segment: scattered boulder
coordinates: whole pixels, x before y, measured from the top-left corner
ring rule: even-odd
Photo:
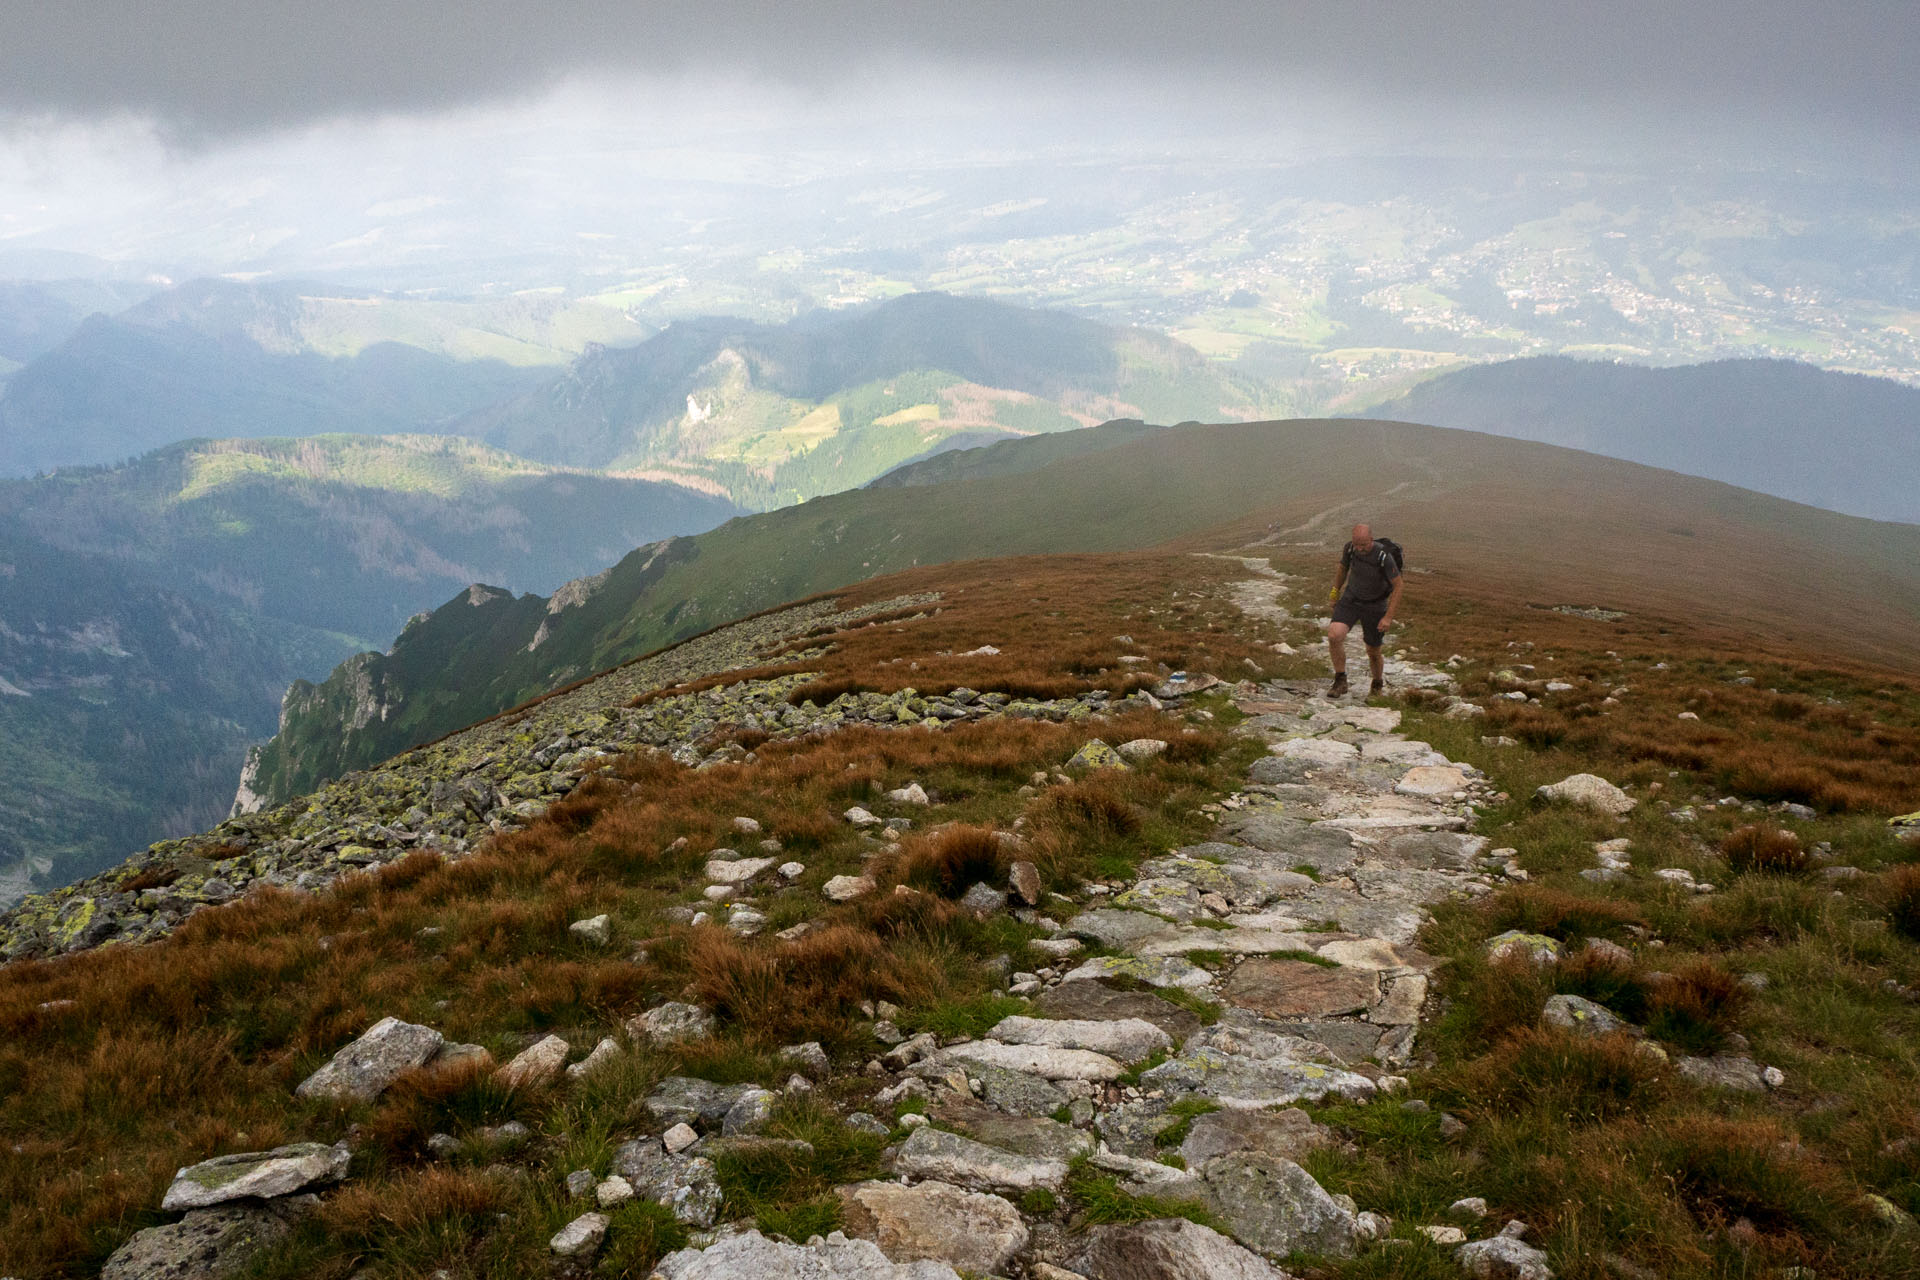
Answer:
[[[611,1222],[605,1214],[591,1212],[575,1218],[550,1239],[550,1248],[554,1254],[564,1257],[588,1256],[597,1253],[604,1241]]]
[[[835,876],[828,880],[822,890],[823,895],[832,902],[846,902],[875,891],[876,883],[872,877],[863,875],[843,875]]]
[[[1153,696],[1163,699],[1175,699],[1188,696],[1220,685],[1224,682],[1218,677],[1210,674],[1176,671],[1152,690]]]
[[[1180,1218],[1095,1227],[1071,1261],[1075,1269],[1089,1280],[1287,1280],[1286,1274],[1252,1252],[1211,1228]]]
[[[960,905],[977,914],[990,914],[1004,909],[1007,904],[1007,892],[984,882],[980,882],[971,886],[961,897]]]
[[[1455,1250],[1455,1260],[1472,1280],[1552,1280],[1553,1274],[1547,1263],[1546,1253],[1513,1236],[1502,1234],[1489,1238],[1465,1243]]]
[[[1120,754],[1102,740],[1096,738],[1085,743],[1063,766],[1067,771],[1116,769],[1123,770],[1130,768]]]
[[[1575,994],[1558,994],[1549,998],[1542,1015],[1544,1025],[1569,1031],[1582,1037],[1595,1038],[1614,1033],[1625,1033],[1638,1038],[1644,1034],[1638,1027],[1620,1018],[1598,1003]]]
[[[603,913],[592,917],[573,922],[568,928],[571,934],[597,946],[607,946],[611,940],[610,915]]]
[[[311,1142],[285,1145],[266,1152],[228,1154],[179,1169],[160,1203],[163,1210],[174,1211],[204,1208],[239,1200],[280,1198],[314,1187],[336,1183],[345,1178],[351,1155],[344,1143],[331,1146]]]
[[[348,1100],[372,1100],[386,1090],[402,1073],[424,1066],[441,1047],[445,1039],[437,1030],[388,1017],[381,1019],[300,1084],[295,1091],[297,1097]]]
[[[894,1263],[876,1245],[866,1240],[850,1240],[839,1230],[801,1246],[770,1240],[754,1229],[719,1240],[705,1250],[685,1249],[668,1255],[655,1265],[654,1274],[661,1280],[741,1280],[744,1276],[784,1280],[960,1280],[956,1272],[947,1264],[930,1260]]]
[[[1551,937],[1519,930],[1508,930],[1489,939],[1484,949],[1489,959],[1499,960],[1511,955],[1525,955],[1536,964],[1548,964],[1558,959],[1561,949],[1559,943]]]
[[[698,1078],[675,1076],[662,1079],[647,1098],[647,1107],[666,1126],[681,1123],[710,1128],[718,1126],[736,1103],[749,1092],[760,1088],[754,1084],[722,1085]]]
[[[726,1136],[750,1135],[759,1132],[771,1118],[777,1095],[763,1088],[749,1087],[728,1109],[721,1121],[721,1133]]]
[[[611,1038],[602,1038],[586,1058],[580,1062],[566,1066],[566,1075],[571,1080],[582,1080],[597,1072],[620,1055],[620,1045]]]
[[[298,1211],[310,1207],[311,1196],[296,1201],[279,1201],[268,1204],[229,1204],[189,1211],[180,1221],[139,1230],[107,1260],[101,1273],[102,1280],[224,1280],[243,1271],[255,1256],[290,1236]]]
[[[780,1058],[797,1066],[808,1076],[814,1079],[824,1079],[831,1071],[830,1060],[822,1045],[817,1041],[786,1046],[779,1050]]]
[[[709,1037],[714,1033],[716,1022],[711,1013],[697,1006],[680,1002],[666,1002],[632,1019],[627,1024],[628,1032],[635,1040],[658,1046],[670,1045]]]
[[[843,815],[846,821],[853,825],[861,827],[868,827],[880,825],[881,820],[865,808],[858,806],[853,806],[846,810]]]
[[[560,1076],[571,1048],[564,1039],[550,1034],[523,1051],[495,1073],[496,1079],[508,1089],[536,1088],[549,1084]]]
[[[1041,901],[1042,883],[1036,864],[1027,860],[1015,860],[1009,868],[1009,890],[1026,906],[1035,906]]]
[[[930,797],[919,783],[915,782],[904,787],[891,790],[886,793],[888,799],[894,803],[928,807],[931,803]]]
[[[910,1188],[896,1183],[870,1181],[838,1188],[847,1235],[875,1242],[887,1257],[898,1262],[936,1260],[968,1273],[998,1273],[1028,1244],[1029,1232],[1017,1208],[1000,1196],[967,1190],[940,1181],[926,1181]]]
[[[772,857],[748,858],[722,858],[716,857],[707,862],[704,869],[706,877],[711,883],[736,887],[746,884],[775,863]]]
[[[1775,1069],[1764,1068],[1750,1057],[1720,1053],[1711,1057],[1682,1056],[1676,1064],[1679,1074],[1695,1084],[1744,1092],[1761,1093],[1775,1086],[1766,1074],[1773,1069],[1780,1075],[1780,1083],[1784,1083],[1784,1076]]]
[[[1116,750],[1125,759],[1136,762],[1156,757],[1166,752],[1170,744],[1164,740],[1149,738],[1139,738],[1122,743]]]
[[[1609,781],[1596,775],[1582,773],[1572,775],[1556,783],[1539,786],[1535,796],[1542,801],[1561,801],[1616,816],[1624,816],[1636,806],[1637,801]]]

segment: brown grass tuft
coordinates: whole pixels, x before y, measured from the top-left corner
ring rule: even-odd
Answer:
[[[1920,862],[1896,867],[1885,875],[1883,890],[1891,926],[1900,935],[1920,942]]]
[[[1730,833],[1720,842],[1719,851],[1735,872],[1791,875],[1803,873],[1809,864],[1808,852],[1799,837],[1791,831],[1759,824],[1748,824]]]
[[[1661,1063],[1626,1034],[1591,1038],[1547,1028],[1527,1027],[1513,1030],[1492,1051],[1467,1066],[1458,1079],[1463,1094],[1499,1112],[1512,1113],[1541,1109],[1576,1122],[1592,1122],[1651,1105],[1663,1094]]]
[[[1647,1030],[1654,1036],[1692,1053],[1712,1053],[1722,1046],[1750,996],[1735,975],[1711,959],[1702,957],[1690,961],[1661,981],[1653,983],[1647,1002]]]
[[[1610,898],[1591,896],[1544,886],[1529,885],[1506,890],[1491,899],[1486,908],[1492,933],[1516,928],[1568,941],[1589,936],[1611,936],[1619,934],[1627,925],[1642,923],[1642,916],[1633,904]]]
[[[123,892],[135,892],[166,887],[180,878],[182,871],[178,866],[163,864],[146,867],[120,882],[119,889]]]
[[[903,883],[953,899],[961,896],[973,885],[984,882],[994,886],[1004,885],[1010,862],[994,829],[971,825],[950,825],[921,836],[911,836],[900,842],[895,851],[881,856],[885,861],[875,869],[885,883]]]

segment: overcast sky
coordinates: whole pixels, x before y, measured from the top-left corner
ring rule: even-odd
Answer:
[[[1304,83],[1336,86],[1385,100],[1558,104],[1585,109],[1737,115],[1910,137],[1920,125],[1920,99],[1910,81],[1920,56],[1915,0],[1325,0],[884,0],[681,0],[557,0],[541,6],[514,0],[22,0],[0,6],[0,110],[20,118],[146,116],[177,137],[220,138],[351,115],[438,111],[541,91],[577,76],[737,74],[835,94],[896,80],[901,65],[1009,69],[1114,89],[1151,84],[1260,96]]]

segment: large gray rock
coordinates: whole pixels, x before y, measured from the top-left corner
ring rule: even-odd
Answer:
[[[670,1208],[678,1220],[701,1228],[710,1227],[716,1221],[723,1197],[714,1164],[704,1157],[667,1152],[659,1138],[641,1138],[622,1143],[613,1153],[611,1173],[628,1181],[636,1194]]]
[[[1567,777],[1559,782],[1540,786],[1536,791],[1536,798],[1545,801],[1559,801],[1617,816],[1624,816],[1636,806],[1637,802],[1614,784],[1596,775],[1581,773]]]
[[[1069,1169],[1065,1161],[1019,1155],[958,1135],[923,1126],[915,1130],[895,1155],[895,1172],[914,1178],[942,1181],[978,1190],[1022,1192],[1039,1189],[1059,1190],[1064,1184]]]
[[[509,1089],[529,1089],[542,1087],[557,1079],[564,1068],[569,1051],[569,1044],[558,1036],[548,1035],[522,1051],[495,1073],[497,1081]]]
[[[1766,1092],[1769,1087],[1764,1068],[1749,1056],[1720,1054],[1709,1057],[1681,1056],[1676,1065],[1680,1074],[1695,1084],[1744,1092]]]
[[[968,1075],[980,1084],[983,1099],[996,1108],[1011,1115],[1029,1117],[1048,1117],[1070,1102],[1069,1096],[1062,1090],[1047,1081],[1023,1072],[979,1064],[969,1063],[966,1069]]]
[[[1455,1249],[1455,1260],[1472,1280],[1553,1280],[1553,1273],[1547,1263],[1547,1256],[1543,1251],[1509,1235],[1503,1234],[1491,1238],[1468,1242]]]
[[[989,1038],[1011,1044],[1085,1050],[1102,1054],[1125,1063],[1136,1062],[1172,1045],[1171,1037],[1154,1024],[1140,1019],[1086,1020],[1032,1018],[1015,1015],[1003,1019],[988,1032]]]
[[[1332,1094],[1354,1100],[1370,1099],[1378,1089],[1373,1081],[1325,1060],[1332,1056],[1323,1046],[1296,1036],[1222,1023],[1192,1036],[1178,1056],[1142,1074],[1142,1086],[1209,1097],[1227,1107],[1259,1107],[1320,1098]]]
[[[1028,1244],[1029,1232],[1016,1207],[997,1195],[975,1192],[934,1180],[910,1187],[888,1182],[870,1181],[835,1189],[843,1207],[844,1229],[849,1236],[875,1242],[887,1257],[897,1262],[935,1260],[969,1273],[997,1273]]]
[[[1377,971],[1336,965],[1323,965],[1301,960],[1260,957],[1242,963],[1222,990],[1225,1000],[1233,1005],[1267,1016],[1320,1018],[1366,1011],[1380,994]]]
[[[894,1280],[960,1280],[951,1265],[931,1260],[894,1263],[870,1240],[850,1240],[837,1231],[817,1243],[796,1246],[767,1239],[755,1229],[720,1240],[705,1250],[685,1249],[669,1255],[656,1264],[654,1274],[662,1280]]]
[[[664,1126],[686,1123],[695,1127],[712,1127],[721,1124],[734,1105],[760,1087],[752,1084],[720,1085],[709,1081],[687,1077],[667,1077],[659,1082],[647,1100],[648,1107]]]
[[[1115,1079],[1125,1072],[1121,1064],[1106,1055],[1085,1050],[1054,1048],[1042,1046],[1004,1044],[990,1039],[965,1043],[940,1051],[935,1060],[965,1065],[975,1063],[1023,1072],[1050,1080],[1076,1080],[1105,1081]]]
[[[1196,1169],[1217,1157],[1235,1154],[1259,1154],[1297,1161],[1310,1151],[1334,1144],[1332,1131],[1316,1124],[1307,1113],[1294,1107],[1274,1110],[1260,1109],[1221,1110],[1195,1118],[1178,1150],[1189,1168]]]
[[[1047,1117],[1009,1115],[995,1107],[958,1094],[946,1093],[935,1101],[929,1109],[929,1118],[944,1128],[1003,1150],[1039,1158],[1069,1161],[1092,1150],[1094,1140],[1087,1132]]]
[[[706,1038],[714,1033],[715,1019],[711,1013],[697,1006],[680,1002],[667,1002],[631,1019],[628,1024],[628,1032],[636,1041],[656,1045],[669,1045]]]
[[[598,1252],[610,1228],[610,1219],[605,1214],[590,1212],[573,1219],[550,1239],[550,1249],[554,1254],[564,1257],[588,1256]]]
[[[1102,945],[1118,949],[1128,949],[1143,941],[1169,932],[1172,927],[1169,921],[1143,911],[1135,911],[1112,908],[1099,908],[1079,914],[1068,920],[1065,927],[1069,932]]]
[[[138,1231],[108,1259],[101,1273],[102,1280],[224,1280],[243,1271],[257,1254],[285,1239],[291,1233],[295,1216],[284,1202],[272,1205],[232,1204],[190,1211],[179,1221]]]
[[[1569,1031],[1581,1036],[1591,1038],[1619,1032],[1639,1037],[1644,1034],[1640,1028],[1620,1018],[1598,1003],[1575,994],[1557,994],[1547,1000],[1541,1019],[1545,1025]]]
[[[162,1201],[161,1208],[168,1211],[202,1208],[243,1199],[270,1199],[341,1181],[346,1175],[351,1156],[345,1144],[296,1143],[259,1153],[238,1153],[221,1156],[178,1170]]]
[[[1074,1268],[1090,1280],[1287,1280],[1286,1274],[1221,1233],[1184,1219],[1166,1219],[1121,1225],[1095,1227],[1071,1262]]]
[[[403,1073],[424,1066],[442,1046],[444,1037],[436,1030],[387,1017],[380,1020],[300,1084],[295,1090],[297,1097],[348,1100],[370,1100],[377,1097]]]
[[[1198,1014],[1149,992],[1123,991],[1099,982],[1076,982],[1061,984],[1046,991],[1034,1001],[1034,1009],[1046,1017],[1060,1019],[1141,1019],[1158,1027],[1176,1041],[1184,1040],[1198,1030],[1201,1024]]]
[[[1131,979],[1154,987],[1196,989],[1211,985],[1212,976],[1208,971],[1179,956],[1103,956],[1090,959],[1066,974],[1064,981],[1112,979]]]
[[[1333,1199],[1305,1170],[1290,1160],[1259,1154],[1235,1154],[1214,1159],[1199,1171],[1205,1200],[1239,1241],[1270,1254],[1282,1255],[1297,1251],[1345,1257],[1355,1252],[1355,1215]]]

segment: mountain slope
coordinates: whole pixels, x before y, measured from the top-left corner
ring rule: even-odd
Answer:
[[[638,550],[601,577],[539,608],[453,602],[400,637],[389,654],[358,657],[322,685],[291,689],[281,733],[262,751],[255,790],[276,800],[661,645],[780,602],[910,566],[958,559],[1147,547],[1235,524],[1282,547],[1360,517],[1401,539],[1440,595],[1452,565],[1494,565],[1515,590],[1535,593],[1542,604],[1600,604],[1624,589],[1698,625],[1813,644],[1845,641],[1864,658],[1920,666],[1920,527],[1876,524],[1705,481],[1565,449],[1395,422],[1301,421],[1113,432],[1114,448],[1057,459],[1049,441],[1018,442],[942,461],[953,475],[940,483],[867,488],[732,522],[707,534]],[[1039,465],[1023,471],[1011,460],[1028,451]]]
[[[560,363],[592,340],[633,340],[644,332],[613,310],[551,299],[509,299],[494,303],[430,303],[371,296],[344,296],[294,284],[245,285],[199,280],[161,294],[112,317],[94,314],[62,343],[11,375],[0,400],[0,474],[25,474],[60,466],[114,462],[186,438],[396,432],[430,428],[516,393],[544,377],[536,366]]]
[[[320,675],[465,583],[483,577],[517,589],[548,588],[609,562],[634,543],[706,529],[735,513],[725,501],[674,485],[561,472],[467,442],[439,437],[318,437],[296,440],[192,442],[164,449],[121,468],[68,471],[0,484],[0,824],[0,880],[29,855],[55,883],[101,866],[158,837],[198,829],[227,810],[246,745],[274,733],[282,694],[293,680]]]
[[[575,465],[704,475],[746,506],[770,507],[858,485],[899,464],[952,444],[1082,427],[1122,413],[1161,420],[1257,415],[1258,391],[1233,384],[1190,349],[1159,335],[976,299],[916,293],[868,308],[812,315],[780,327],[717,319],[681,322],[634,348],[593,350],[548,384],[469,418],[458,429],[526,456]]]
[[[1858,516],[1920,522],[1920,390],[1885,379],[1831,372],[1785,360],[1738,360],[1665,368],[1542,357],[1462,369],[1422,384],[1400,397],[1372,407],[1369,414],[1567,446],[1694,474]]]

